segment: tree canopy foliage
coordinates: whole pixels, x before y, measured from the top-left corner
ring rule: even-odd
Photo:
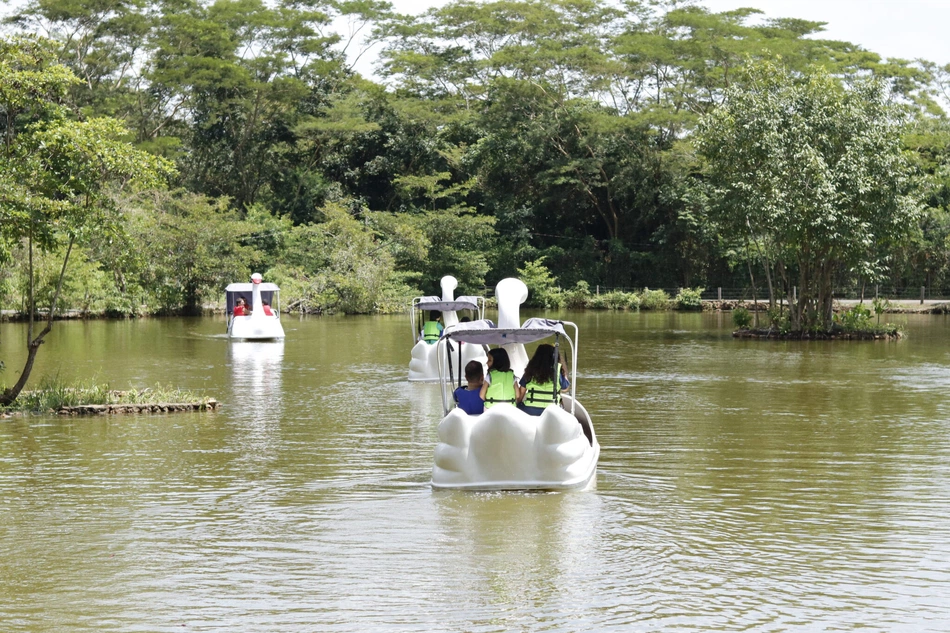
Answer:
[[[2,41],[0,125],[6,142],[0,176],[4,240],[0,269],[21,271],[26,226],[35,244],[66,255],[72,234],[83,266],[101,271],[103,304],[161,312],[193,311],[218,294],[225,282],[257,270],[288,285],[291,305],[306,310],[360,312],[394,309],[406,294],[437,292],[439,276],[451,272],[469,293],[522,270],[569,287],[736,287],[765,276],[778,294],[798,287],[802,322],[827,320],[829,289],[871,283],[940,287],[950,282],[950,126],[946,114],[950,68],[930,61],[887,59],[851,43],[822,38],[823,22],[765,16],[754,8],[714,13],[695,1],[671,0],[455,0],[416,16],[398,15],[384,0],[294,0],[27,0],[6,17],[7,27],[27,37]],[[173,192],[115,193],[149,174],[170,175],[166,160],[174,164]],[[378,56],[375,77],[362,77],[353,66],[372,47]],[[29,222],[32,213],[62,219],[66,230]],[[734,124],[745,115],[762,116],[745,133]],[[117,144],[105,157],[91,153],[99,141]],[[0,277],[0,300],[18,292]],[[109,229],[88,231],[85,217]]]
[[[880,281],[894,247],[913,234],[920,212],[912,170],[900,146],[896,117],[880,81],[862,80],[844,88],[822,69],[793,75],[769,63],[751,68],[744,86],[729,90],[725,103],[707,116],[698,134],[699,148],[707,160],[711,189],[711,217],[739,249],[746,248],[755,253],[767,275],[773,305],[776,282],[789,294],[793,330],[807,326],[831,327],[834,274],[839,271],[873,282]],[[791,294],[797,286],[797,299]]]

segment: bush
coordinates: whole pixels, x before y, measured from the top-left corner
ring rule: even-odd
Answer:
[[[619,291],[612,291],[591,297],[588,303],[588,307],[592,309],[607,309],[614,310],[637,309],[639,305],[638,297],[632,293],[627,293]]]
[[[782,334],[790,332],[790,321],[789,312],[783,310],[779,307],[767,309],[766,313],[768,321],[771,327],[778,330]]]
[[[585,281],[578,281],[573,289],[564,292],[563,297],[565,306],[573,309],[587,307],[592,297],[589,288],[589,284]]]
[[[702,310],[702,302],[701,295],[704,289],[700,288],[692,289],[684,288],[679,290],[678,294],[674,300],[677,309],[682,310]]]
[[[747,329],[752,322],[752,315],[749,310],[743,307],[737,307],[732,312],[732,319],[735,326],[740,329]]]
[[[877,323],[880,324],[880,319],[881,315],[891,309],[891,303],[888,298],[875,297],[872,302],[872,308],[877,318]]]
[[[664,290],[653,290],[645,289],[640,297],[640,308],[646,310],[665,310],[670,308],[670,297]]]
[[[528,289],[528,298],[525,305],[530,306],[549,308],[561,308],[564,302],[564,292],[556,285],[556,278],[550,272],[543,262],[543,257],[533,261],[526,262],[523,268],[517,269],[517,273]]]
[[[850,332],[868,330],[872,328],[871,311],[865,306],[861,304],[857,304],[848,310],[840,314],[835,314],[835,319],[845,331]]]

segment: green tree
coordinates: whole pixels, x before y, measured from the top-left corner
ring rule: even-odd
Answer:
[[[249,279],[251,273],[250,266],[261,259],[259,251],[249,243],[259,227],[241,220],[226,198],[212,200],[200,195],[182,191],[173,192],[155,191],[124,201],[123,208],[129,221],[131,238],[140,250],[143,260],[139,274],[142,286],[148,289],[156,300],[160,311],[168,313],[199,314],[206,299],[218,297],[227,283]]]
[[[362,214],[366,211],[350,201],[343,200],[328,203],[320,208],[321,222],[296,226],[289,234],[281,262],[267,273],[268,277],[281,286],[289,308],[295,307],[303,311],[320,313],[327,312],[358,313],[389,312],[405,308],[407,297],[411,296],[411,290],[404,282],[405,276],[396,271],[394,259],[384,243],[380,242],[373,230],[351,213],[354,208]]]
[[[798,286],[798,302],[792,306],[792,330],[810,327],[831,328],[833,276],[840,269],[867,279],[883,269],[894,246],[910,234],[920,214],[912,171],[900,145],[900,131],[881,81],[860,81],[847,88],[820,69],[797,76],[768,62],[752,67],[747,82],[730,90],[725,104],[704,118],[697,141],[707,164],[713,214],[725,238],[740,246],[751,245],[763,263],[774,299],[776,276],[789,289]]]
[[[28,261],[28,315],[27,358],[17,383],[0,393],[0,405],[8,405],[16,399],[29,377],[40,345],[51,330],[59,293],[74,245],[82,242],[113,218],[110,188],[158,187],[173,170],[167,161],[133,149],[125,139],[129,134],[117,120],[104,118],[79,121],[72,119],[64,101],[67,92],[78,80],[67,68],[55,62],[54,46],[48,40],[15,38],[0,41],[0,118],[4,142],[0,154],[0,230],[6,244],[25,242]],[[33,332],[36,313],[33,276],[33,256],[35,249],[52,252],[63,247],[63,256],[56,288],[49,306],[45,327],[37,333]]]

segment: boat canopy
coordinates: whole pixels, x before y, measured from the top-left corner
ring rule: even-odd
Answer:
[[[442,397],[445,414],[453,407],[451,392],[455,384],[462,386],[461,358],[456,366],[460,369],[456,375],[451,358],[453,352],[461,353],[461,346],[453,346],[453,341],[467,344],[504,346],[510,344],[520,344],[533,343],[554,336],[556,349],[558,345],[557,338],[562,338],[570,351],[569,367],[570,391],[572,402],[576,392],[577,354],[578,328],[573,322],[539,318],[530,318],[524,322],[520,328],[499,328],[492,321],[485,319],[476,321],[459,323],[445,329],[439,342],[446,350],[445,356],[440,354],[439,370],[441,378],[448,377],[448,388],[443,381]],[[569,326],[573,332],[573,338],[564,327]]]
[[[452,300],[444,300],[437,296],[426,296],[417,298],[414,302],[414,307],[426,311],[430,311],[435,310],[440,312],[466,310],[479,311],[479,301],[484,301],[484,298],[473,296],[461,296]]]
[[[508,329],[498,328],[491,320],[483,320],[461,323],[446,329],[443,333],[444,338],[468,343],[484,345],[502,345],[512,343],[532,343],[552,336],[559,335],[569,338],[562,321],[540,318],[532,318],[525,321],[520,328]]]
[[[233,314],[234,308],[238,297],[243,297],[248,304],[252,302],[252,298],[254,283],[231,283],[226,288],[226,314]],[[273,283],[259,283],[261,299],[271,305],[276,307],[274,299],[274,295],[279,293],[279,287]]]

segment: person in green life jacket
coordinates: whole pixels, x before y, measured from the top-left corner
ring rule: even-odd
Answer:
[[[554,346],[549,344],[541,344],[537,348],[527,365],[518,386],[517,406],[530,415],[540,416],[548,405],[560,403],[560,392],[570,388],[570,383],[564,374],[564,364],[563,359],[558,357]]]
[[[433,310],[428,313],[428,320],[424,321],[422,335],[423,340],[428,344],[433,344],[438,341],[444,328],[443,324],[439,321],[441,314],[439,311]]]
[[[510,361],[507,351],[502,348],[497,348],[488,351],[487,356],[488,375],[481,388],[480,397],[485,403],[485,409],[502,402],[515,405],[517,400],[517,383],[510,365]]]

